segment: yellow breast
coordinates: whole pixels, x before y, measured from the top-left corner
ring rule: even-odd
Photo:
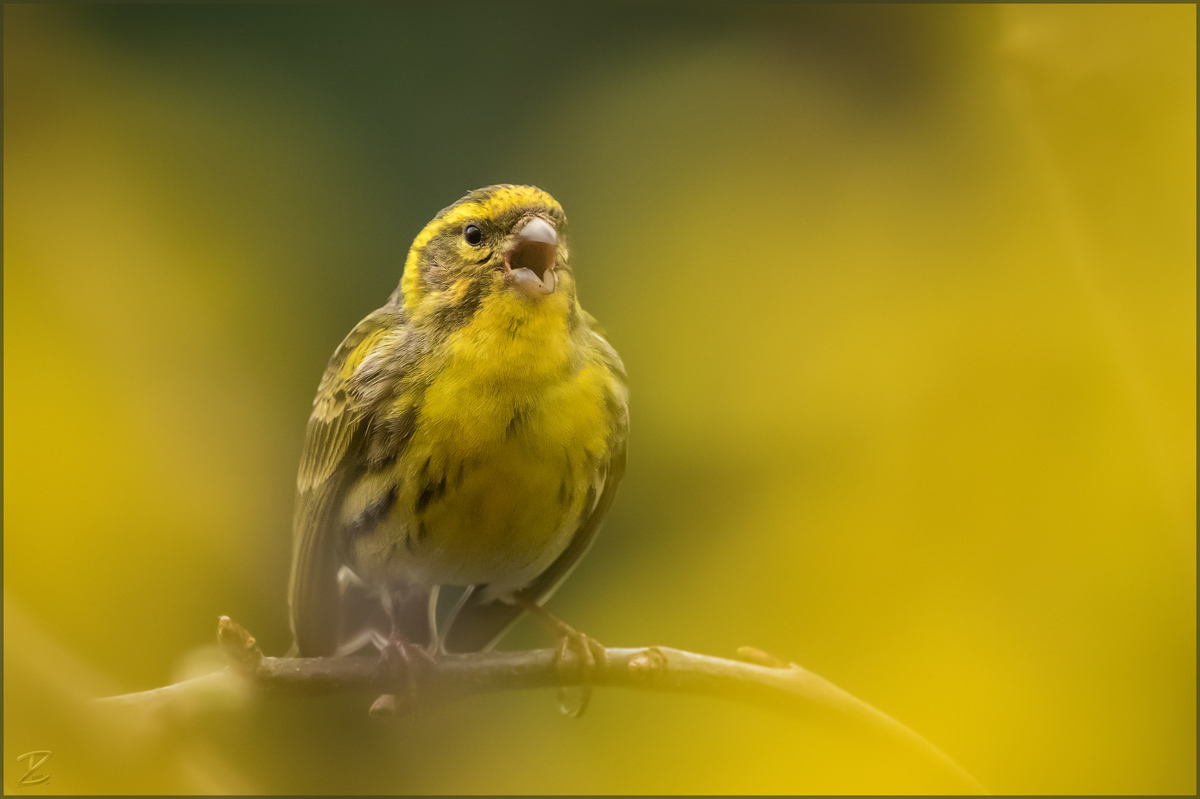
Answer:
[[[450,335],[423,397],[413,437],[390,477],[399,486],[394,507],[377,534],[360,542],[359,560],[378,564],[387,576],[418,584],[488,584],[491,596],[502,596],[530,582],[563,551],[595,496],[598,467],[608,454],[610,428],[605,400],[614,379],[600,359],[579,346],[569,335],[564,297],[552,296],[536,304],[507,291],[490,295],[471,323]]]

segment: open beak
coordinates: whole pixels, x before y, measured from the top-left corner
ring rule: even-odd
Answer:
[[[541,217],[533,217],[519,229],[515,235],[513,247],[505,254],[504,270],[510,282],[516,287],[531,297],[541,297],[553,293],[557,285],[555,266],[557,246],[557,234],[553,227]]]

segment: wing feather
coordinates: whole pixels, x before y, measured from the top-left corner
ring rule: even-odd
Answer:
[[[293,526],[293,560],[289,590],[290,620],[297,652],[302,656],[329,655],[336,649],[339,626],[339,593],[337,575],[341,564],[337,549],[337,517],[347,489],[362,471],[366,435],[372,400],[357,377],[359,365],[375,350],[389,342],[404,320],[390,309],[382,309],[360,322],[339,346],[324,372],[307,427],[306,441],[297,480],[298,494]],[[397,381],[403,374],[398,368],[394,376]]]

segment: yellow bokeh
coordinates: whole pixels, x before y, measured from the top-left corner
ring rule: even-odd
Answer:
[[[530,7],[4,7],[4,417],[5,792],[21,793],[22,752],[51,749],[49,789],[59,792],[921,792],[932,787],[922,769],[832,731],[717,700],[600,690],[582,720],[560,720],[548,694],[492,695],[429,711],[390,728],[369,723],[361,696],[204,708],[154,728],[94,713],[86,697],[151,688],[211,668],[216,616],[236,617],[275,655],[287,649],[286,597],[292,494],[307,412],[322,368],[341,337],[395,288],[408,244],[426,220],[468,189],[501,181],[540,184],[566,208],[582,304],[601,321],[629,367],[632,427],[627,475],[602,536],[551,607],[609,646],[668,645],[724,656],[750,644],[806,666],[928,737],[996,793],[1195,793],[1196,319],[1195,6],[709,7],[686,19],[662,9],[582,7],[558,16]],[[536,625],[521,625],[506,646],[545,646]]]

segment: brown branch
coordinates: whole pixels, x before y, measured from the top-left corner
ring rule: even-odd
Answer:
[[[560,665],[552,649],[441,655],[408,674],[373,657],[305,658],[263,657],[251,635],[227,617],[221,618],[218,637],[231,664],[225,670],[162,688],[97,700],[105,706],[157,710],[210,693],[246,690],[275,696],[307,696],[338,693],[394,695],[402,711],[417,705],[434,704],[473,694],[580,684],[579,659],[572,653]],[[986,793],[985,789],[959,765],[930,742],[886,714],[808,670],[749,647],[738,650],[739,660],[729,660],[663,647],[642,648],[607,648],[605,661],[591,678],[594,685],[732,698],[845,732],[870,734],[919,756],[946,776],[959,792]]]

